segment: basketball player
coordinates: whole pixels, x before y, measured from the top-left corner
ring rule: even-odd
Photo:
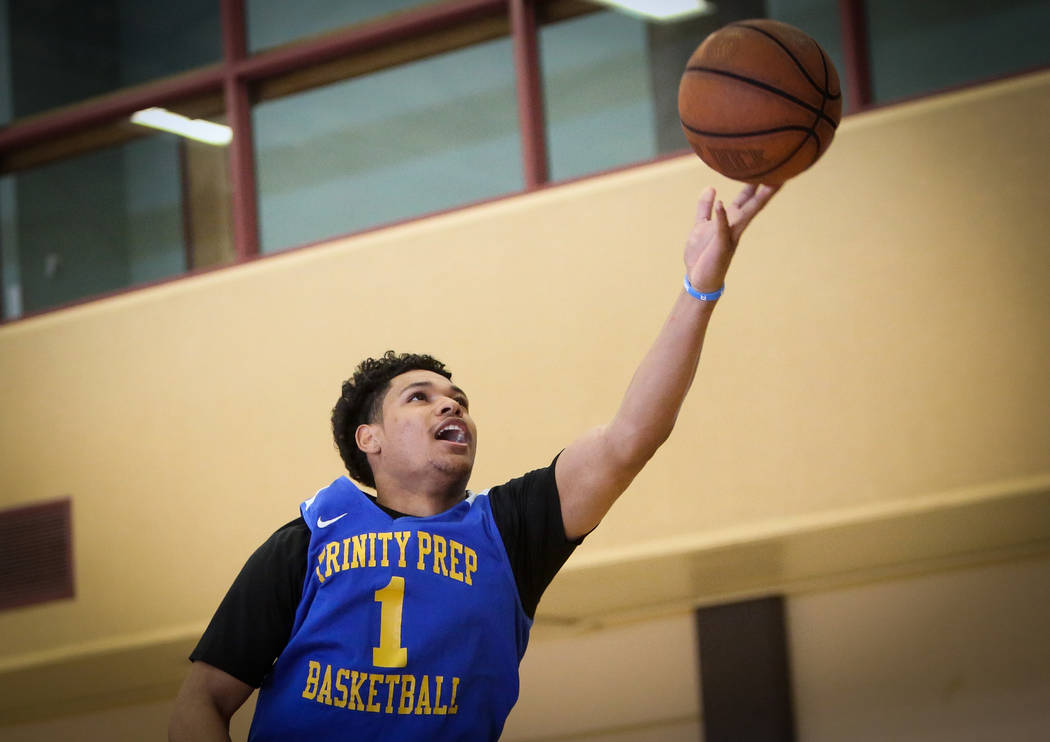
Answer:
[[[392,354],[361,363],[333,410],[333,433],[351,478],[377,491],[369,497],[344,475],[300,505],[301,517],[278,530],[245,564],[190,659],[194,661],[177,699],[169,730],[170,740],[229,740],[229,719],[257,686],[260,691],[249,740],[495,740],[518,695],[518,670],[540,595],[575,547],[596,525],[669,434],[695,373],[705,333],[741,233],[774,194],[775,188],[748,186],[727,210],[709,187],[700,197],[696,221],[685,246],[686,278],[666,322],[636,373],[613,420],[570,443],[550,465],[478,494],[466,492],[478,439],[467,397],[441,363],[428,356]]]

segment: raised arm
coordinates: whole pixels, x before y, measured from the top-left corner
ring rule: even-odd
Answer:
[[[566,448],[555,465],[566,537],[574,540],[592,530],[668,436],[694,377],[707,327],[717,301],[705,301],[690,295],[683,286],[664,325],[636,371],[616,415],[609,424],[589,431]],[[727,209],[715,197],[714,188],[706,188],[699,200],[696,220],[685,245],[684,261],[690,284],[699,293],[714,293],[724,286],[725,277],[743,230],[776,192],[776,188],[746,186]]]

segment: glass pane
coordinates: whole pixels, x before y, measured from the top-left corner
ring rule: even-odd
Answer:
[[[228,206],[223,198],[204,203],[194,182],[207,180],[206,192],[214,193],[214,172],[200,169],[201,156],[173,135],[161,134],[142,137],[117,146],[0,178],[0,236],[3,262],[4,320],[123,288],[168,277],[201,265],[201,256],[231,242],[227,228],[202,229],[200,225],[229,224]],[[225,171],[226,149],[211,147],[205,159],[221,159]],[[226,219],[214,219],[215,210],[227,214]],[[233,249],[225,248],[222,253],[230,257]]]
[[[434,4],[433,0],[345,0],[300,0],[294,3],[283,0],[245,0],[249,49],[253,52],[345,26],[359,23],[403,10],[428,4]]]
[[[270,252],[522,189],[523,182],[510,40],[501,39],[261,104],[254,109],[254,119],[262,252]]]
[[[182,0],[176,3],[157,3],[138,0],[48,0],[0,0],[0,104],[0,123],[78,101],[220,60],[221,54],[219,3],[215,0]]]
[[[647,48],[647,24],[641,20],[612,12],[600,12],[540,28],[540,50],[548,140],[549,173],[551,180],[562,180],[653,157],[660,151],[658,147],[652,84],[650,77]],[[674,79],[675,92],[684,65],[684,60]],[[679,133],[677,148],[686,144]]]
[[[911,0],[881,0],[868,5],[874,100],[880,102],[926,93],[971,81],[1011,74],[1050,63],[1050,4],[1044,0],[1002,0],[993,3],[980,0],[942,0],[918,3]]]

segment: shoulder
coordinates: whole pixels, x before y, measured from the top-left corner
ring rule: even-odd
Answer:
[[[289,554],[305,552],[308,547],[310,539],[310,531],[303,517],[300,516],[280,527],[260,546],[256,553]]]
[[[519,540],[528,536],[523,530],[549,520],[553,511],[558,511],[560,521],[560,500],[555,475],[556,460],[546,467],[535,469],[482,492],[487,497],[491,511],[505,542]]]
[[[272,533],[249,557],[241,571],[241,578],[260,584],[270,583],[280,574],[286,575],[301,586],[301,575],[305,575],[307,557],[311,536],[309,528],[303,518],[299,517],[285,524]]]
[[[555,474],[555,465],[557,461],[557,456],[547,467],[535,469],[502,484],[492,487],[483,494],[488,494],[492,502],[541,495],[553,495],[557,498],[557,486]]]

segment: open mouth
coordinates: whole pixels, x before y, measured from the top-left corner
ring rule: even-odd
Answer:
[[[435,439],[465,445],[469,442],[469,434],[465,423],[459,420],[450,420],[442,425],[435,433]]]

